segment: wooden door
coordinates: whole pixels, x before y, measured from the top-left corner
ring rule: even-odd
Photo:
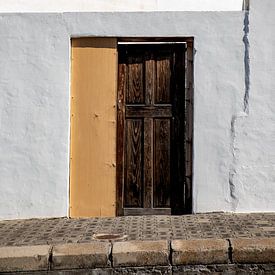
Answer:
[[[186,43],[174,44],[138,44],[134,45],[130,44],[118,46],[118,76],[117,151],[117,206],[119,215],[177,214],[181,214],[190,211],[190,206],[186,205],[185,164],[185,66]]]

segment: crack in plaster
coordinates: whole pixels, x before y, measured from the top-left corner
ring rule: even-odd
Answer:
[[[231,207],[231,210],[234,211],[236,210],[238,203],[238,199],[236,195],[235,188],[235,182],[234,178],[236,174],[237,161],[236,154],[237,149],[235,144],[236,140],[236,128],[235,130],[236,120],[237,120],[239,116],[237,116],[233,115],[231,121],[231,143],[230,145],[232,157],[232,162],[230,166],[229,175],[229,182],[228,180],[229,186],[229,191]]]
[[[248,36],[249,34],[249,0],[246,0],[246,9],[244,13],[244,29],[243,27],[244,34],[243,38],[244,48],[244,59],[245,79],[245,87],[244,102],[243,111],[247,114],[249,114],[249,102],[250,82],[250,58],[249,51],[250,45]]]
[[[237,173],[238,161],[238,157],[237,159],[236,153],[238,149],[236,145],[236,123],[238,119],[242,118],[246,118],[249,114],[249,103],[250,81],[250,59],[249,50],[250,46],[249,39],[249,14],[250,0],[244,0],[244,6],[243,4],[244,12],[243,30],[244,34],[243,38],[244,48],[244,61],[245,83],[245,91],[243,101],[243,110],[238,114],[232,116],[231,123],[231,142],[230,147],[232,156],[232,160],[229,171],[229,177],[228,181],[229,185],[229,194],[231,206],[231,211],[236,211],[238,204],[239,200],[236,191],[236,186],[235,177]]]

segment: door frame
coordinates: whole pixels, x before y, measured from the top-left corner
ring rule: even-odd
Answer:
[[[192,214],[192,204],[193,200],[192,191],[192,178],[193,142],[193,116],[194,82],[193,70],[194,64],[193,60],[194,50],[194,37],[160,37],[154,38],[134,37],[124,37],[122,38],[118,38],[118,43],[128,43],[137,45],[142,42],[151,44],[166,43],[186,42],[187,46],[185,62],[185,119],[186,128],[185,137],[185,167],[182,168],[185,170],[185,187],[188,186],[188,190],[184,189],[184,205],[186,206],[183,214]],[[122,185],[124,174],[123,168],[124,146],[124,137],[120,135],[124,130],[124,126],[118,122],[123,121],[119,118],[124,115],[123,110],[119,110],[119,104],[117,103],[117,128],[116,171],[116,215],[119,216],[123,215],[123,202],[122,204],[123,196],[123,183]],[[119,81],[117,81],[118,84],[117,89],[117,102],[122,99],[119,98]]]

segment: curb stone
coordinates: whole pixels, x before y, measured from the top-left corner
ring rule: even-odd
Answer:
[[[23,246],[15,247],[9,246],[11,247],[0,247],[0,272],[24,271],[47,270],[49,261],[50,251],[53,246],[47,245],[38,245],[36,246]]]
[[[232,258],[234,263],[275,263],[275,238],[256,238],[248,239],[250,238],[243,239],[234,238],[230,239],[233,250]]]
[[[199,239],[195,240],[172,240],[172,265],[180,265],[201,264],[224,264],[229,262],[229,256],[228,254],[229,244],[227,240],[219,239]]]
[[[169,265],[169,260],[168,241],[162,240],[158,241],[136,241],[116,242],[114,243],[112,252],[113,264],[114,267],[133,266],[155,266],[159,265],[160,266]]]
[[[77,270],[102,268],[102,270],[124,268],[147,268],[156,266],[165,267],[169,267],[173,266],[177,267],[200,266],[220,265],[227,266],[231,259],[233,260],[233,265],[246,265],[244,264],[259,265],[266,264],[271,269],[275,262],[275,238],[253,238],[245,239],[231,238],[230,240],[218,239],[171,240],[171,248],[168,244],[168,241],[163,240],[155,241],[132,241],[116,242],[112,244],[109,242],[95,242],[80,244],[65,244],[52,246],[50,245],[0,247],[0,272],[45,272],[68,270],[72,269]]]
[[[109,253],[111,247],[111,243],[107,242],[91,242],[93,243],[76,244],[72,244],[56,245],[53,247],[51,268],[52,270],[69,269],[74,268],[72,269],[89,268],[104,267],[108,267],[108,263]]]

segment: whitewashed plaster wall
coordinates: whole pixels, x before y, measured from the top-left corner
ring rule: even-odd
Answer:
[[[243,0],[168,0],[107,0],[45,0],[0,0],[0,12],[74,12],[82,11],[86,12],[101,11],[107,12],[122,11],[241,11]]]
[[[275,39],[274,35],[275,29],[275,2],[271,0],[251,0],[251,10],[249,16],[249,26],[248,40],[249,44],[248,51],[250,59],[250,63],[247,72],[247,84],[250,84],[247,90],[248,95],[246,112],[241,111],[240,106],[232,123],[232,157],[233,161],[232,172],[232,210],[244,212],[251,211],[275,211],[275,106],[274,102],[275,92]]]
[[[66,216],[68,212],[69,178],[69,139],[70,59],[70,38],[84,36],[194,36],[195,44],[194,135],[193,206],[194,212],[222,211],[248,212],[253,211],[275,211],[275,114],[275,108],[273,103],[275,56],[274,26],[275,0],[251,0],[251,10],[249,15],[242,11],[224,12],[140,12],[34,13],[0,13],[0,189],[0,219]]]

